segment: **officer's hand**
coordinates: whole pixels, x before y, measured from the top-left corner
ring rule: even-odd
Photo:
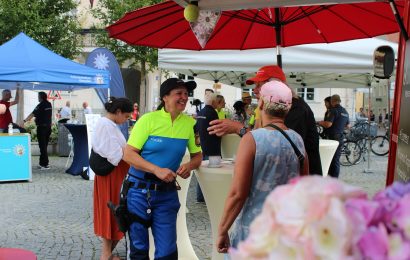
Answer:
[[[171,170],[167,168],[157,168],[159,169],[155,172],[154,173],[157,177],[163,181],[168,183],[174,181],[176,177],[176,174]]]
[[[191,168],[189,163],[185,163],[180,166],[176,172],[178,175],[185,179],[189,177],[190,176]]]

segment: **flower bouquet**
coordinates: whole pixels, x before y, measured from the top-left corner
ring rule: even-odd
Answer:
[[[373,199],[369,200],[366,193],[360,189],[333,178],[324,178],[317,176],[309,176],[293,179],[289,184],[277,187],[266,199],[261,213],[253,222],[247,239],[238,244],[236,249],[232,248],[228,251],[232,259],[238,260],[263,259],[306,259],[310,260],[321,259],[390,259],[399,260],[410,259],[410,184],[396,183],[375,195]]]

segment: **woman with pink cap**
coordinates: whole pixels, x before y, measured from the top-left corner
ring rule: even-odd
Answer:
[[[236,247],[238,243],[247,237],[250,223],[261,211],[265,199],[272,190],[279,185],[285,184],[292,178],[302,175],[308,175],[308,160],[305,159],[302,167],[295,150],[289,141],[280,130],[284,131],[293,143],[299,152],[307,158],[302,138],[294,131],[285,126],[284,119],[291,106],[292,100],[292,93],[287,85],[278,81],[269,81],[262,86],[258,106],[261,112],[262,128],[254,130],[244,135],[239,145],[235,166],[232,185],[226,201],[223,216],[219,226],[217,245],[218,252],[225,254],[230,246]],[[235,225],[229,239],[228,231],[235,220]]]

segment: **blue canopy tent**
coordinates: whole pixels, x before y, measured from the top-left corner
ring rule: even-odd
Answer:
[[[72,91],[77,89],[90,88],[109,88],[110,74],[108,71],[95,69],[72,61],[61,56],[49,50],[23,33],[19,33],[17,36],[0,46],[0,88],[14,89],[18,86],[23,89],[38,90],[53,90]]]

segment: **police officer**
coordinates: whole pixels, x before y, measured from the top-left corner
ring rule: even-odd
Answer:
[[[157,111],[144,114],[136,123],[129,138],[128,143],[124,150],[124,160],[129,163],[131,167],[128,174],[127,179],[131,186],[127,195],[127,204],[128,210],[133,220],[129,230],[130,244],[130,260],[142,260],[149,259],[148,255],[149,249],[148,228],[151,227],[155,245],[155,259],[168,260],[178,260],[176,225],[177,215],[180,205],[177,192],[176,177],[188,178],[192,169],[198,168],[202,160],[201,148],[195,144],[194,124],[195,120],[190,116],[183,114],[188,100],[188,93],[196,87],[196,83],[192,81],[185,82],[176,78],[170,78],[162,83],[160,89],[161,104]],[[189,162],[181,164],[187,147],[192,157]]]
[[[24,123],[30,120],[35,116],[35,121],[37,128],[37,133],[38,143],[40,151],[39,170],[45,170],[50,169],[48,156],[47,152],[47,148],[49,141],[51,133],[51,128],[52,108],[51,104],[47,99],[47,94],[44,92],[38,92],[38,101],[40,102],[35,108],[31,114],[24,120],[23,119]]]
[[[343,144],[343,134],[344,128],[349,125],[349,115],[345,108],[340,105],[341,100],[339,95],[336,94],[331,96],[331,107],[329,115],[324,121],[318,123],[325,128],[329,139],[338,141],[339,145],[332,160],[328,173],[332,177],[338,178],[340,170],[340,164],[339,160],[341,155],[341,148]]]
[[[329,96],[324,99],[324,103],[326,108],[326,111],[324,117],[324,121],[330,121],[327,119],[329,119],[331,107],[331,96]],[[321,137],[324,139],[328,139],[328,135],[327,133],[328,131],[329,130],[324,127],[323,128],[323,132],[321,133]]]

